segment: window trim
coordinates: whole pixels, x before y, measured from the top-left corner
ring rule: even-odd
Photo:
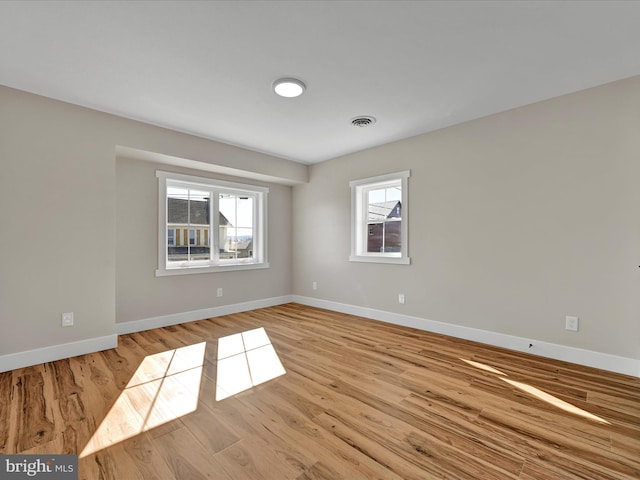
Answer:
[[[351,253],[348,261],[357,262],[381,263],[394,264],[411,264],[408,252],[408,221],[409,215],[408,194],[408,179],[410,175],[410,169],[405,171],[350,181],[349,183],[351,190]],[[368,233],[368,223],[366,219],[366,204],[365,195],[370,190],[394,183],[399,181],[401,185],[402,220],[401,227],[401,252],[366,252],[366,241]]]
[[[157,170],[156,175],[158,183],[158,261],[155,276],[164,276],[269,268],[267,236],[268,187],[237,183],[209,178],[175,173]],[[218,252],[211,251],[211,259],[207,261],[199,261],[190,265],[176,265],[168,266],[167,257],[168,244],[167,221],[167,184],[196,188],[204,188],[216,193],[247,194],[255,198],[254,233],[254,258],[240,261],[220,260]],[[214,214],[211,218],[209,241],[213,247],[214,228]],[[212,208],[217,206],[217,199]]]

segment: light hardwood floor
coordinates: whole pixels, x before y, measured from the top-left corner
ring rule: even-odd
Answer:
[[[122,336],[116,349],[0,374],[0,453],[80,453],[80,479],[157,480],[222,479],[372,479],[395,480],[424,479],[615,479],[640,479],[640,379],[634,378],[295,304],[290,304]],[[216,381],[243,380],[242,369],[230,374],[218,370],[234,361],[218,360],[219,338],[263,327],[287,373],[217,402]],[[252,375],[257,380],[256,366],[269,367],[268,356],[259,356]]]

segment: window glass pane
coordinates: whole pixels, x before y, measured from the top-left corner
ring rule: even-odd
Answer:
[[[255,199],[253,197],[230,194],[220,194],[219,199],[220,221],[219,229],[220,243],[220,259],[240,259],[253,258],[253,234],[254,212]]]
[[[183,262],[197,260],[210,260],[210,192],[181,187],[167,186],[167,219],[168,235],[167,258],[168,262]],[[198,228],[188,228],[195,226]]]
[[[191,230],[189,242],[190,261],[201,261],[210,260],[210,209],[211,193],[207,191],[200,191],[191,189],[189,193],[190,223],[191,226],[197,226],[197,228]]]
[[[369,234],[367,238],[367,253],[378,253],[383,251],[384,240],[383,231],[383,223],[377,223],[375,224],[368,224],[368,230]]]
[[[385,233],[384,236],[385,241],[384,246],[384,252],[401,252],[401,221],[389,221],[384,224]]]
[[[209,218],[209,208],[210,196],[208,192],[189,190],[189,223],[192,225],[207,225],[210,223]]]
[[[252,229],[253,227],[254,197],[241,197],[237,197],[237,227],[247,228]]]
[[[236,231],[236,252],[237,258],[253,258],[253,230],[250,228],[237,228]]]
[[[366,234],[366,253],[393,253],[401,251],[402,204],[401,205],[402,192],[401,185],[392,185],[381,188],[369,189],[366,194]]]
[[[402,199],[402,193],[401,186],[397,185],[399,186],[395,186],[385,189],[386,197],[386,201],[396,200],[399,201]]]
[[[376,189],[374,190],[369,190],[368,193],[368,202],[369,204],[374,203],[378,203],[383,202],[386,200],[385,195],[385,189]]]
[[[220,229],[220,250],[219,255],[221,260],[230,259],[236,259],[236,244],[235,240],[236,234],[236,229],[230,226],[223,227],[221,224]]]
[[[228,222],[231,226],[235,227],[237,222],[236,218],[237,216],[236,199],[236,195],[224,194],[219,194],[219,210],[222,215],[226,218]]]
[[[167,258],[168,262],[182,262],[187,260],[188,254],[187,247],[181,246],[175,245],[177,246],[168,246],[168,254]]]
[[[209,234],[210,230],[209,225],[192,229],[189,229],[189,259],[192,261],[210,260],[210,253]]]
[[[188,260],[188,250],[184,243],[180,241],[180,227],[188,224],[188,208],[189,190],[185,188],[173,187],[168,186],[167,189],[167,224],[168,232],[176,232],[174,238],[174,242],[168,241],[167,252],[167,258],[168,262],[182,262]]]
[[[184,188],[168,187],[167,190],[167,220],[168,224],[188,224],[188,206],[189,190]]]

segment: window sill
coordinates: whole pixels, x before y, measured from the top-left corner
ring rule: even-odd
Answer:
[[[354,255],[349,256],[349,261],[354,262],[372,263],[389,264],[400,264],[407,265],[411,263],[409,257],[398,257],[376,256],[372,255],[370,256]]]
[[[155,277],[183,275],[193,274],[214,273],[244,270],[266,269],[270,267],[269,262],[263,263],[232,264],[228,265],[202,266],[181,267],[162,269],[156,269],[155,273]]]

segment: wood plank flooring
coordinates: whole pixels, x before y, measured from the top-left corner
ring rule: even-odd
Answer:
[[[289,304],[121,336],[118,348],[0,374],[0,453],[78,453],[80,479],[130,480],[249,479],[285,480],[342,479],[422,480],[427,479],[558,479],[621,480],[640,479],[640,379],[542,358],[296,304]],[[218,360],[218,339],[258,328],[265,330],[286,373],[217,402],[216,382],[226,361]],[[269,366],[260,359],[250,378],[257,378],[256,368]],[[243,380],[240,370],[229,378]]]

